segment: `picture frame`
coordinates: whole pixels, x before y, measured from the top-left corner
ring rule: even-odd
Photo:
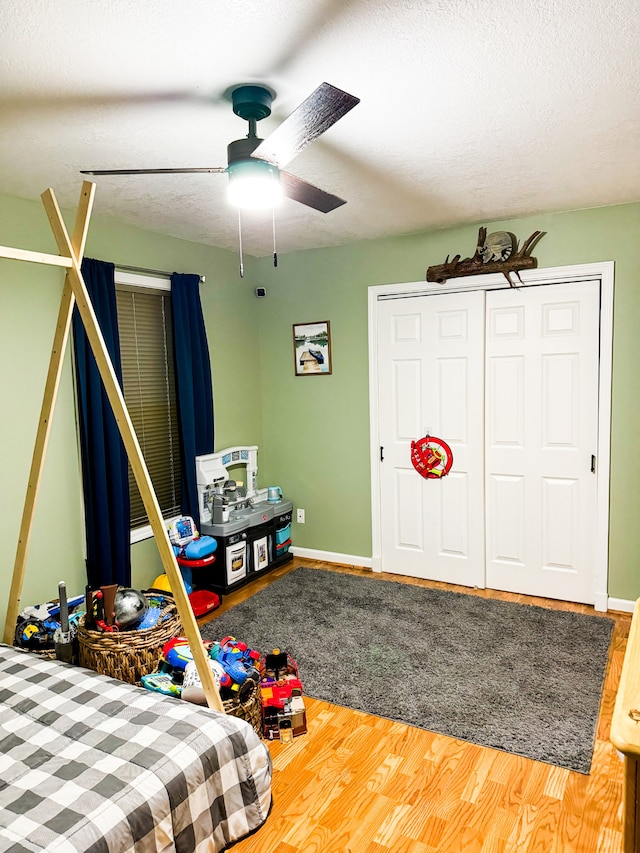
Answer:
[[[315,376],[330,375],[332,371],[330,321],[318,321],[303,323],[293,324],[294,370],[296,376]]]

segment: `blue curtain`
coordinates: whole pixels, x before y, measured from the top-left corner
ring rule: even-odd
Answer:
[[[182,512],[194,518],[196,525],[200,524],[196,482],[195,457],[214,452],[214,438],[213,400],[210,359],[200,298],[198,275],[173,273],[171,277],[171,291],[176,377],[176,388],[182,460]]]
[[[115,583],[128,587],[131,583],[130,538],[130,510],[127,455],[80,316],[76,306],[73,316],[74,341],[87,546],[87,578],[92,587]],[[122,388],[122,376],[114,278],[114,264],[86,258],[82,261],[82,273],[117,377]]]

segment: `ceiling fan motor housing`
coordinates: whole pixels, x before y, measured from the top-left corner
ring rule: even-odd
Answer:
[[[231,94],[234,113],[244,119],[259,121],[267,117],[271,114],[271,106],[273,98],[273,94],[267,87],[248,85],[242,85],[233,90]]]

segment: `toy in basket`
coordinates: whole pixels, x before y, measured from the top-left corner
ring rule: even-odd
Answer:
[[[263,736],[270,740],[279,738],[283,742],[288,742],[291,738],[307,732],[306,713],[302,696],[303,688],[296,662],[287,652],[277,649],[261,658],[259,667],[261,677],[260,684],[263,724]]]
[[[203,641],[208,661],[217,684],[225,713],[242,718],[249,722],[258,734],[262,735],[262,716],[260,692],[258,686],[260,676],[256,665],[260,657],[259,653],[232,637],[225,637],[221,642]],[[155,672],[141,678],[142,687],[169,695],[179,696],[195,704],[206,705],[207,701],[188,641],[185,637],[177,637],[166,643],[162,650],[162,656]]]
[[[156,669],[163,647],[168,640],[183,632],[174,598],[167,593],[114,588],[110,585],[94,592],[89,587],[86,594],[87,606],[85,617],[81,618],[78,627],[79,659],[81,665],[101,673],[132,684],[140,684],[142,676]]]

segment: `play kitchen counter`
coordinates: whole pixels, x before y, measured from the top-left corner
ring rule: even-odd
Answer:
[[[610,739],[614,746],[623,754],[625,770],[624,787],[623,822],[624,853],[640,853],[640,599],[637,600],[634,611],[612,718]]]
[[[201,525],[202,534],[214,537],[217,543],[216,560],[210,570],[208,584],[213,590],[224,594],[287,562],[292,559],[290,534],[293,505],[291,501],[281,500],[277,503],[256,503],[251,511],[225,523]]]

